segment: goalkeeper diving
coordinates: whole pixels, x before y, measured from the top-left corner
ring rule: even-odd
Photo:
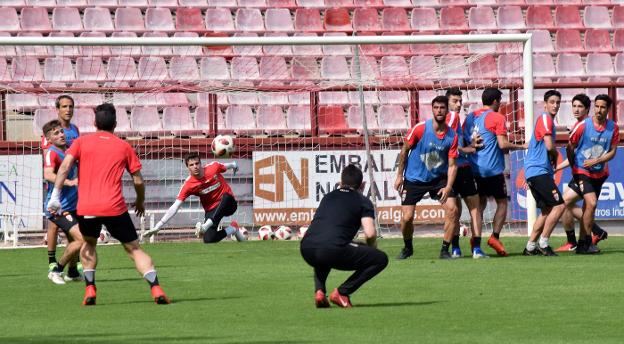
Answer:
[[[238,164],[234,162],[224,164],[214,161],[202,167],[201,160],[198,154],[190,153],[184,157],[184,162],[189,172],[189,177],[185,180],[175,201],[167,211],[161,220],[151,229],[142,234],[142,238],[147,238],[159,232],[162,228],[178,211],[183,202],[190,196],[198,196],[205,211],[204,222],[197,222],[195,228],[197,237],[203,237],[204,243],[215,243],[220,241],[228,235],[234,235],[237,241],[244,241],[245,237],[238,229],[238,224],[234,220],[223,230],[218,230],[219,224],[224,216],[231,216],[237,209],[237,204],[232,191],[222,174],[230,168],[234,174],[238,171]]]

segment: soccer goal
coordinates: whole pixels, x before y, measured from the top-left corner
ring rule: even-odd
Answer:
[[[531,136],[533,123],[533,94],[531,34],[418,35],[380,35],[338,32],[319,37],[312,33],[237,34],[233,37],[199,37],[196,33],[173,37],[147,34],[140,37],[0,37],[1,128],[3,177],[0,183],[2,234],[5,243],[31,242],[40,236],[47,222],[42,213],[45,191],[42,169],[41,126],[59,115],[54,100],[63,93],[75,99],[72,121],[83,135],[93,132],[94,106],[111,101],[117,109],[117,134],[127,139],[140,155],[147,186],[147,217],[136,221],[137,227],[149,228],[171,205],[188,174],[181,157],[190,152],[198,152],[205,163],[214,160],[210,143],[217,134],[233,135],[236,151],[231,158],[241,166],[238,174],[225,173],[239,204],[233,219],[249,229],[264,225],[297,227],[309,224],[322,196],[337,186],[342,168],[350,163],[360,164],[365,174],[365,194],[375,202],[379,225],[385,230],[395,229],[400,217],[400,200],[394,188],[395,167],[403,136],[415,123],[431,118],[431,99],[455,86],[464,92],[460,118],[481,106],[481,92],[486,87],[499,87],[504,93],[501,111],[507,118],[510,141],[522,141]],[[204,217],[198,200],[190,197],[177,215],[158,236],[175,239],[188,237],[195,222]],[[432,200],[424,200],[417,209],[416,221],[424,224],[441,223],[445,212]],[[526,210],[529,221],[517,224],[525,229],[534,222],[535,207],[528,196],[526,208],[511,209],[512,213]],[[134,195],[129,178],[123,187],[128,201],[132,203]]]

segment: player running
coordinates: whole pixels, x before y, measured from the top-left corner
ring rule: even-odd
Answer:
[[[489,258],[480,248],[482,227],[481,218],[479,215],[479,199],[471,167],[465,155],[475,153],[475,147],[468,146],[463,138],[460,122],[460,114],[462,103],[462,91],[458,88],[451,88],[446,91],[446,96],[449,100],[449,111],[446,118],[447,125],[453,129],[458,135],[458,152],[459,156],[456,160],[457,168],[457,174],[453,188],[454,192],[463,199],[469,211],[471,220],[471,252],[474,259],[485,258]],[[455,258],[461,257],[461,250],[459,244],[460,221],[462,210],[461,202],[459,197],[457,197],[457,209],[458,213],[453,231],[451,255]],[[474,144],[479,145],[476,139]]]
[[[574,219],[576,218],[582,226],[582,208],[575,203],[571,208],[567,206],[562,217],[562,222],[567,238],[567,242],[563,245],[555,250],[557,252],[562,252],[575,251],[577,246],[577,242],[574,225]],[[572,100],[572,107],[573,115],[577,121],[575,124],[584,121],[588,116],[590,110],[591,100],[586,94],[576,94]],[[592,245],[596,245],[600,241],[608,238],[608,233],[594,222],[591,229],[592,235]],[[574,190],[567,188],[564,192],[563,199],[573,199],[580,200],[581,198]],[[567,159],[557,166],[557,171],[570,166]],[[574,126],[568,130],[571,132]]]
[[[215,161],[202,167],[199,155],[195,153],[191,153],[184,158],[184,162],[189,172],[189,176],[185,181],[175,201],[167,211],[163,217],[153,228],[142,235],[143,238],[149,237],[157,233],[177,212],[184,201],[191,195],[199,197],[205,212],[204,221],[196,223],[196,233],[198,237],[203,236],[204,243],[215,243],[220,241],[228,235],[234,235],[238,241],[244,241],[245,237],[238,229],[238,224],[234,221],[222,231],[218,231],[219,224],[224,216],[231,216],[237,210],[237,204],[232,191],[222,174],[230,168],[235,174],[238,170],[238,164],[234,162],[223,164]]]
[[[454,225],[457,220],[457,203],[453,187],[457,172],[455,160],[458,156],[457,148],[458,144],[458,137],[455,132],[446,125],[446,118],[448,106],[448,98],[444,96],[437,96],[432,102],[433,118],[417,124],[409,131],[399,156],[395,189],[401,194],[402,206],[401,229],[404,242],[404,247],[396,259],[405,259],[413,255],[413,222],[415,206],[428,192],[432,199],[437,199],[442,204],[445,211],[444,237],[440,255],[440,259],[452,259],[449,249],[453,235]]]
[[[381,272],[388,265],[388,258],[386,254],[376,248],[376,230],[374,224],[374,218],[375,214],[372,202],[361,194],[363,176],[360,169],[351,164],[344,168],[341,174],[340,187],[324,196],[314,216],[313,220],[300,245],[300,252],[305,261],[314,268],[315,294],[315,303],[317,308],[326,308],[330,306],[326,296],[326,281],[331,269],[355,271],[342,285],[332,291],[330,301],[340,307],[345,308],[351,308],[350,296],[366,282]],[[362,226],[366,240],[366,244],[351,242]]]
[[[477,136],[481,137],[483,146],[468,156],[477,185],[480,201],[479,214],[482,221],[488,197],[493,197],[496,202],[496,210],[493,221],[493,232],[487,243],[496,251],[499,256],[508,256],[505,248],[499,238],[506,219],[508,203],[504,172],[505,166],[504,151],[526,149],[527,145],[514,144],[508,141],[505,117],[497,112],[501,104],[502,92],[495,88],[486,88],[482,95],[483,108],[475,111],[466,116],[463,127],[463,134],[466,142],[472,142]]]
[[[78,138],[67,151],[64,159],[58,171],[53,191],[47,209],[54,215],[62,212],[60,199],[61,189],[74,163],[78,161],[78,173],[79,177],[77,210],[79,227],[85,241],[81,251],[86,287],[83,305],[96,305],[95,269],[97,264],[96,244],[103,224],[111,235],[122,243],[123,247],[134,262],[137,270],[150,285],[152,297],[157,304],[169,304],[169,300],[161,288],[150,256],[141,249],[135,228],[130,217],[122,191],[122,177],[125,170],[131,173],[136,194],[135,211],[140,218],[144,212],[144,182],[140,171],[142,167],[138,157],[130,145],[113,134],[116,124],[116,111],[112,104],[101,104],[96,109],[94,124],[97,130],[94,134]]]
[[[569,187],[576,195],[569,193],[564,194],[564,200],[567,208],[572,212],[575,204],[582,196],[583,200],[582,217],[579,233],[579,240],[576,250],[576,254],[591,254],[598,253],[599,249],[592,243],[591,230],[594,224],[595,211],[602,186],[609,175],[607,162],[614,158],[617,151],[617,146],[619,142],[619,127],[615,122],[607,118],[611,106],[613,102],[609,95],[601,94],[594,99],[594,116],[577,123],[572,130],[566,150],[567,156],[572,170],[573,180],[569,183]]]
[[[532,195],[541,211],[535,222],[529,239],[524,250],[523,255],[531,256],[536,255],[557,256],[549,244],[549,238],[564,210],[565,206],[559,189],[554,180],[554,172],[553,165],[556,165],[558,154],[555,144],[556,133],[554,120],[559,110],[561,102],[561,94],[555,90],[549,90],[544,95],[544,112],[536,120],[533,133],[524,162],[526,180]]]
[[[46,218],[63,230],[69,241],[62,256],[58,262],[53,263],[51,270],[48,274],[48,278],[55,284],[65,284],[65,281],[79,281],[83,279],[76,266],[76,263],[80,249],[83,243],[83,238],[79,230],[76,213],[77,193],[77,171],[75,167],[69,171],[67,179],[64,183],[60,196],[61,206],[64,212],[59,216],[52,216],[46,209]],[[53,120],[46,123],[42,128],[43,134],[50,144],[47,150],[44,161],[44,178],[47,182],[48,190],[45,202],[47,203],[51,196],[53,188],[53,184],[56,178],[56,174],[65,156],[66,146],[66,140],[64,131],[59,120]],[[69,266],[68,271],[66,276],[61,275],[65,266]]]

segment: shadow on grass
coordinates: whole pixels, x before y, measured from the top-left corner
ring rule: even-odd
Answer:
[[[384,302],[380,303],[360,304],[355,304],[354,306],[355,308],[378,307],[392,307],[415,306],[423,306],[441,303],[445,302],[443,301],[424,301],[420,302]]]
[[[160,336],[145,336],[127,333],[121,334],[117,333],[113,334],[109,333],[79,334],[72,333],[71,337],[67,336],[49,335],[13,337],[0,337],[0,340],[4,343],[12,343],[16,344],[27,343],[44,344],[53,343],[78,344],[90,343],[99,344],[127,343],[150,344],[158,343],[161,344],[187,342],[213,342],[218,339],[216,337],[196,336],[176,336],[172,338],[168,338]]]
[[[239,299],[243,297],[239,296],[225,296],[203,297],[196,297],[176,298],[175,296],[171,298],[171,304],[175,304],[191,302],[212,301],[226,300],[235,299]],[[150,299],[146,300],[142,299],[140,300],[134,300],[119,302],[108,302],[104,301],[102,304],[98,303],[97,307],[106,306],[130,304],[135,304],[154,303],[154,301]]]

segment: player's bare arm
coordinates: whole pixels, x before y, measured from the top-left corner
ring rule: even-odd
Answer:
[[[498,145],[500,149],[506,151],[521,150],[526,149],[528,148],[528,144],[517,144],[509,142],[509,141],[506,135],[497,135],[497,139]]]
[[[367,245],[372,247],[376,247],[376,240],[377,234],[374,222],[374,219],[370,217],[364,217],[362,218],[361,219],[361,225],[364,232],[365,239]]]
[[[552,136],[550,135],[545,135],[543,138],[544,144],[548,154],[549,160],[550,162],[551,160],[552,165],[555,165],[558,158],[558,153]]]
[[[54,183],[57,175],[52,167],[47,167],[45,168],[44,169],[44,179],[49,182]],[[77,178],[69,180],[67,178],[62,185],[70,187],[73,186],[77,186],[78,182]]]
[[[615,156],[617,149],[617,147],[612,147],[608,152],[597,158],[585,160],[583,166],[585,168],[589,168],[597,164],[599,164],[607,162],[613,159]]]
[[[52,194],[47,206],[48,211],[53,215],[58,215],[61,209],[60,196],[61,191],[64,184],[67,179],[69,172],[74,165],[75,159],[71,154],[67,154],[64,159],[59,168],[54,182],[54,189],[52,192]]]
[[[404,143],[404,144],[399,155],[397,170],[397,173],[394,186],[395,190],[399,191],[400,192],[402,188],[403,184],[403,175],[405,167],[405,163],[407,155],[411,148],[409,144],[408,143]]]
[[[455,158],[449,158],[448,161],[447,184],[444,188],[439,190],[438,194],[440,197],[439,201],[442,205],[447,201],[448,197],[452,190],[452,187],[455,181],[457,173],[457,167],[456,163]]]
[[[135,212],[136,216],[141,217],[144,215],[145,210],[144,206],[145,194],[145,187],[143,179],[140,170],[132,174],[134,188],[136,193],[136,199],[134,204]]]

